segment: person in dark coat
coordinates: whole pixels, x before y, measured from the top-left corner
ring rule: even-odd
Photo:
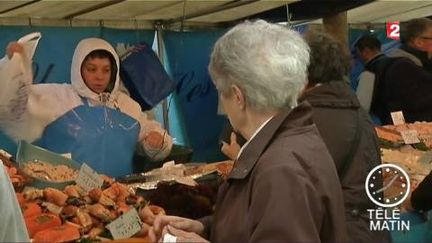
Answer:
[[[432,20],[428,18],[415,18],[417,19],[412,19],[402,25],[401,32],[401,47],[392,52],[390,56],[395,57],[406,57],[419,67],[431,74],[432,74]]]
[[[356,51],[360,59],[364,64],[365,69],[360,76],[356,92],[361,105],[367,111],[371,114],[373,118],[378,118],[380,125],[382,122],[387,123],[391,122],[389,119],[389,111],[387,108],[387,102],[385,99],[385,75],[387,68],[399,59],[397,58],[391,58],[381,52],[381,43],[374,35],[363,35],[355,44]]]
[[[390,113],[396,111],[402,111],[406,122],[425,121],[432,121],[432,85],[432,20],[424,18],[410,20],[402,26],[401,33],[401,47],[388,55],[395,60],[382,71],[381,80],[381,99],[385,105],[380,117],[382,124],[392,124]]]
[[[402,45],[400,49],[396,50],[392,55],[410,58],[410,61],[416,65],[410,69],[418,70],[415,77],[419,76],[424,78],[429,86],[429,88],[423,91],[426,96],[422,99],[432,99],[430,94],[432,87],[432,19],[421,18],[408,21],[404,26],[401,33],[402,41]],[[431,190],[432,186],[432,171],[418,186],[413,192],[411,196],[411,203],[414,209],[425,211],[432,209],[432,194]],[[421,106],[431,112],[432,110],[432,105],[427,106]]]
[[[390,242],[389,232],[375,232],[369,230],[369,216],[366,210],[378,208],[368,199],[364,186],[367,175],[373,168],[381,163],[378,141],[372,122],[366,111],[361,107],[356,95],[349,85],[347,78],[350,68],[350,58],[348,53],[340,42],[329,35],[322,32],[309,32],[304,36],[311,49],[311,57],[308,72],[309,81],[308,86],[300,100],[306,100],[312,105],[313,113],[313,119],[335,163],[342,188],[344,199],[349,241],[358,243],[363,242]]]
[[[423,180],[412,193],[411,198],[411,204],[414,209],[421,211],[427,211],[432,209],[432,189],[431,191],[432,185],[432,170]]]
[[[306,85],[307,67],[309,60],[309,53],[307,45],[299,34],[282,26],[259,20],[255,22],[245,22],[234,27],[217,41],[211,56],[209,71],[225,111],[235,131],[239,132],[247,141],[240,151],[227,180],[220,186],[213,216],[197,221],[170,216],[161,216],[155,219],[154,225],[150,232],[151,240],[163,239],[176,237],[178,242],[203,242],[205,238],[215,242],[346,242],[346,233],[342,194],[335,166],[312,120],[311,107],[306,103],[297,104],[298,97]]]

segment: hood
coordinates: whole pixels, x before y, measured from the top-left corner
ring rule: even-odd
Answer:
[[[300,99],[300,101],[306,100],[314,107],[323,107],[345,109],[357,109],[361,106],[355,94],[347,83],[343,81],[331,81],[333,82],[323,83],[319,85],[306,91]]]
[[[104,40],[97,38],[88,38],[80,41],[77,46],[74,53],[71,66],[71,83],[73,87],[78,93],[80,96],[88,98],[95,101],[101,101],[103,95],[106,99],[106,94],[98,94],[89,89],[85,83],[82,77],[81,72],[81,66],[86,56],[91,52],[99,49],[108,51],[112,54],[116,62],[117,68],[117,72],[115,80],[115,84],[109,98],[110,100],[114,99],[117,95],[119,88],[119,59],[117,54],[114,49],[109,43]]]
[[[400,49],[396,49],[388,54],[390,55],[388,56],[393,57],[405,57],[409,59],[415,63],[415,64],[419,66],[423,66],[422,61],[417,57],[411,53],[408,52],[404,50],[399,48]]]

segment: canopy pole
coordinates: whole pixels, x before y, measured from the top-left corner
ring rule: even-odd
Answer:
[[[292,24],[291,26],[291,21],[292,15],[289,11],[289,5],[287,2],[286,7],[286,11],[287,23],[287,27],[290,28],[291,28]]]
[[[180,32],[183,32],[184,28],[184,24],[186,17],[186,0],[184,0],[183,3],[183,10],[181,23],[180,28]]]
[[[348,28],[347,13],[346,11],[338,13],[332,16],[328,16],[323,18],[323,24],[326,32],[332,35],[342,43],[346,49],[347,50],[349,50],[348,37]]]
[[[158,22],[155,26],[156,32],[156,40],[158,45],[157,46],[157,51],[158,57],[162,65],[165,66],[164,63],[164,48],[162,30],[162,24]],[[167,98],[165,98],[162,102],[163,119],[163,123],[164,127],[168,132],[170,135],[169,116],[169,110]]]

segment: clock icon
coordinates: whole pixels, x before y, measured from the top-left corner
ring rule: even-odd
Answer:
[[[396,165],[392,164],[382,164],[373,168],[369,173],[367,177],[365,182],[365,186],[366,192],[370,200],[375,204],[382,207],[394,207],[402,203],[408,196],[410,192],[410,182],[408,174],[400,167]],[[381,184],[381,179],[382,181],[382,187]]]

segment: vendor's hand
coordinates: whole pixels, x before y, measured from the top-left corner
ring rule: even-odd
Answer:
[[[163,229],[163,233],[162,236],[164,236],[168,233],[175,237],[176,237],[176,242],[186,242],[206,243],[210,242],[208,241],[197,234],[192,232],[187,232],[183,230],[178,229],[170,225],[168,225]],[[164,242],[164,237],[163,237],[158,241],[160,242]]]
[[[227,142],[222,141],[222,147],[221,149],[222,153],[232,160],[235,160],[237,157],[240,150],[240,146],[237,142],[237,138],[235,133],[233,132],[232,131],[230,138],[230,144],[226,143]]]
[[[204,233],[204,225],[200,222],[195,220],[174,216],[170,216],[160,215],[155,218],[152,228],[149,231],[149,237],[151,242],[155,242],[159,240],[163,235],[163,231],[166,226],[170,225],[178,229],[188,232],[192,232],[200,235]]]
[[[153,149],[161,149],[163,145],[164,139],[162,135],[158,132],[154,131],[150,131],[144,138],[144,143],[145,141],[146,145]]]
[[[23,55],[24,55],[24,49],[22,45],[16,42],[10,42],[7,47],[6,49],[6,53],[9,59],[11,59],[14,53],[19,53]]]

